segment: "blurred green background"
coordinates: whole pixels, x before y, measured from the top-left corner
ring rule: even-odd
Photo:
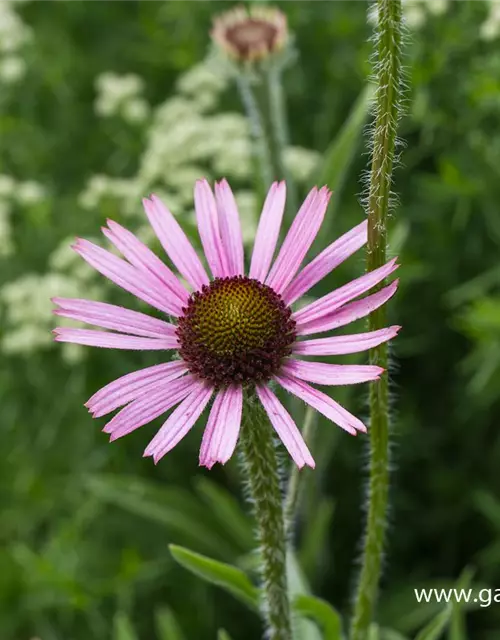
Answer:
[[[69,243],[76,234],[95,238],[108,215],[153,242],[141,211],[140,197],[153,190],[162,195],[193,235],[192,186],[196,177],[228,178],[237,193],[249,242],[260,210],[254,193],[248,129],[235,86],[208,52],[211,16],[232,6],[227,2],[6,2],[0,4],[0,427],[2,440],[0,522],[0,639],[5,640],[210,639],[224,626],[234,640],[258,638],[259,620],[228,594],[201,582],[172,561],[167,544],[177,543],[221,560],[248,566],[253,534],[242,503],[237,460],[211,472],[197,468],[200,427],[156,467],[140,456],[155,427],[149,425],[111,446],[82,406],[91,394],[114,377],[158,361],[154,354],[103,351],[51,344],[51,296],[81,296],[139,306],[128,295],[113,288],[70,253]],[[415,604],[413,586],[451,586],[466,566],[474,570],[474,584],[500,589],[500,261],[500,10],[486,1],[405,3],[408,25],[406,114],[401,125],[401,161],[394,183],[400,202],[391,219],[391,254],[401,256],[401,287],[388,313],[404,329],[393,346],[393,485],[388,551],[378,620],[410,638],[441,606]],[[303,196],[321,175],[338,188],[317,250],[362,219],[360,178],[368,160],[359,114],[344,126],[367,82],[371,48],[365,1],[277,2],[287,14],[298,54],[285,76],[292,145],[286,158]],[[352,439],[320,418],[312,447],[319,467],[305,473],[296,540],[301,569],[312,591],[348,614],[361,535],[367,448],[363,437]],[[468,612],[450,638],[499,640],[500,603]],[[314,291],[319,294],[363,272],[362,251]],[[353,411],[366,418],[367,388],[357,387],[335,395]],[[333,164],[321,160],[327,148],[333,149]]]

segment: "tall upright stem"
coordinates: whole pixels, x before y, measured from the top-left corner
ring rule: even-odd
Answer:
[[[280,485],[280,472],[272,429],[265,412],[256,398],[247,398],[245,402],[244,415],[240,440],[245,472],[247,477],[250,496],[255,516],[260,547],[260,567],[262,583],[262,614],[267,627],[266,639],[272,640],[292,640],[290,605],[287,586],[286,561],[286,536],[283,509],[283,500]]]
[[[378,16],[376,32],[376,81],[377,85],[375,126],[372,141],[372,159],[369,179],[368,204],[368,229],[367,268],[369,272],[386,263],[387,239],[387,215],[390,208],[392,176],[396,142],[396,132],[400,111],[401,85],[401,0],[377,0]],[[377,598],[385,541],[389,483],[389,422],[388,389],[387,372],[377,383],[372,383],[370,390],[370,458],[368,496],[368,510],[362,560],[362,566],[355,598],[354,613],[350,636],[351,640],[366,640]],[[388,364],[387,345],[383,344],[370,351],[370,362],[386,369]],[[385,308],[381,307],[370,315],[368,322],[370,331],[382,328],[386,325]]]
[[[259,172],[264,194],[272,181],[285,179],[287,183],[287,211],[296,213],[297,201],[296,186],[285,164],[284,157],[285,150],[288,143],[288,133],[286,111],[282,83],[282,66],[275,62],[268,65],[257,66],[251,70],[241,71],[237,77],[238,85],[244,106],[250,122],[253,142],[259,167]]]

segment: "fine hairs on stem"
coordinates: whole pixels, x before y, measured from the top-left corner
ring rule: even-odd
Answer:
[[[387,257],[387,219],[391,204],[391,191],[393,168],[397,143],[396,133],[401,111],[402,73],[401,53],[402,25],[401,0],[378,0],[376,4],[377,16],[375,32],[375,78],[376,86],[375,109],[375,121],[370,142],[372,157],[365,202],[368,215],[367,271],[371,271],[385,264]],[[387,518],[390,461],[389,456],[389,396],[387,371],[379,381],[371,384],[369,401],[370,409],[370,443],[367,517],[363,544],[361,568],[354,603],[354,610],[349,640],[366,640],[376,604],[383,557]],[[387,370],[388,360],[387,344],[383,344],[370,350],[370,364],[376,364]],[[380,307],[369,316],[368,324],[370,332],[385,326],[385,307]]]
[[[267,639],[272,640],[292,640],[291,611],[288,591],[286,565],[287,548],[281,482],[280,464],[277,455],[273,431],[268,419],[258,399],[246,396],[245,400],[240,445],[243,463],[243,471],[247,482],[248,494],[255,516],[259,547],[259,562],[262,598],[261,602],[262,616],[266,625]]]

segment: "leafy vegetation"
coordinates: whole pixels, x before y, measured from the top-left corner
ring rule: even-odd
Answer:
[[[246,243],[251,242],[259,205],[253,193],[248,128],[234,85],[209,59],[209,32],[212,15],[227,8],[227,2],[138,2],[3,3],[0,13],[0,319],[0,376],[2,460],[0,467],[0,635],[1,639],[106,640],[219,638],[254,639],[260,631],[254,612],[225,591],[199,580],[179,564],[203,571],[252,600],[255,580],[252,525],[245,512],[236,459],[210,473],[197,468],[198,429],[157,467],[140,456],[152,432],[149,426],[110,446],[82,404],[99,387],[128,371],[157,362],[151,354],[53,348],[50,296],[84,294],[129,305],[128,296],[108,286],[70,254],[69,242],[76,235],[95,236],[108,216],[117,219],[152,242],[141,213],[140,197],[153,188],[166,196],[196,242],[190,194],[195,177],[227,177],[235,187],[244,218]],[[390,318],[404,327],[392,351],[394,467],[389,545],[374,639],[434,638],[496,640],[500,626],[500,605],[465,610],[415,602],[413,587],[454,586],[465,567],[474,567],[473,586],[500,587],[500,435],[496,426],[500,403],[500,272],[498,261],[500,238],[500,57],[493,10],[485,1],[426,4],[408,11],[407,112],[399,132],[405,143],[395,181],[400,203],[392,216],[390,250],[401,257],[401,290],[390,306]],[[363,2],[303,2],[277,2],[287,14],[299,55],[285,75],[292,145],[290,164],[303,195],[318,178],[338,186],[321,245],[362,219],[360,178],[368,160],[360,131],[364,125],[370,27]],[[297,521],[296,609],[304,619],[303,638],[339,637],[338,610],[347,621],[361,526],[366,451],[363,438],[350,438],[319,417],[312,447],[319,466],[315,472],[305,471]],[[361,253],[316,288],[318,296],[364,269]],[[366,389],[339,392],[338,398],[362,415],[366,405]]]

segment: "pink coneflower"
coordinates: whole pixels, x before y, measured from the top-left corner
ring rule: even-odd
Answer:
[[[123,407],[103,428],[114,441],[176,407],[143,453],[157,462],[187,434],[214,396],[200,450],[200,464],[210,468],[217,462],[224,464],[233,455],[240,429],[244,391],[257,395],[279,437],[298,467],[315,463],[295,423],[272,389],[278,384],[353,435],[366,429],[362,422],[327,395],[310,385],[341,385],[376,380],[383,371],[380,367],[367,365],[342,365],[302,360],[302,356],[329,356],[359,352],[383,343],[398,334],[398,326],[371,332],[306,340],[309,335],[330,331],[363,317],[386,302],[396,291],[397,281],[362,299],[357,299],[384,280],[397,268],[395,259],[293,312],[290,306],[367,241],[367,222],[363,222],[334,242],[301,270],[301,265],[316,236],[325,215],[330,195],[326,188],[312,190],[301,207],[273,264],[285,203],[285,183],[273,183],[264,204],[247,275],[244,266],[244,254],[239,217],[232,191],[225,180],[215,186],[215,197],[205,179],[195,185],[195,204],[198,226],[205,257],[213,277],[209,275],[176,219],[156,195],[144,200],[146,214],[170,260],[185,280],[185,284],[147,247],[130,232],[112,220],[102,232],[123,255],[125,260],[86,240],[78,239],[73,248],[93,267],[110,280],[173,319],[175,323],[110,304],[80,299],[55,298],[56,314],[110,330],[103,331],[64,327],[55,329],[56,340],[106,348],[149,350],[173,350],[177,359],[134,372],[115,380],[93,395],[86,405],[95,418]]]

